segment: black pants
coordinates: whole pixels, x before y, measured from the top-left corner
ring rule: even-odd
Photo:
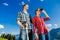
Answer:
[[[32,30],[32,28],[29,33],[29,40],[32,40],[33,39]]]

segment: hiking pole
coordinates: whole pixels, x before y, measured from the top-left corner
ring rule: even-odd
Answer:
[[[28,27],[26,27],[27,39],[28,40],[29,40],[28,29]]]

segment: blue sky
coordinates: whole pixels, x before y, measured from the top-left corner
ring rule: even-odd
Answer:
[[[32,18],[35,16],[34,12],[35,14],[35,9],[40,8],[44,8],[49,16],[50,16],[51,20],[50,21],[46,21],[47,26],[49,29],[50,30],[54,28],[59,28],[60,26],[60,0],[0,0],[0,34],[3,33],[8,33],[15,34],[19,34],[20,27],[18,25],[16,21],[17,17],[19,11],[22,11],[23,7],[22,5],[25,3],[29,4],[29,10],[28,11]],[[42,14],[41,15],[42,17],[46,17]],[[1,25],[2,25],[2,26],[1,27]]]

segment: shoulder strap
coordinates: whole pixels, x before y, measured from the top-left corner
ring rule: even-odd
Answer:
[[[30,14],[29,16],[31,24],[32,23],[32,19]]]

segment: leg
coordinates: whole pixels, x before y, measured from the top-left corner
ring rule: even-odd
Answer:
[[[37,35],[39,36],[39,40],[45,40],[45,36],[46,35],[42,34]]]
[[[30,31],[29,34],[29,40],[32,40],[33,36],[32,34],[32,30],[32,29],[28,31]]]
[[[21,31],[23,30],[20,30],[19,40],[22,40],[21,37],[22,32]]]
[[[46,33],[45,35],[45,39],[48,40],[50,40],[50,33]]]
[[[22,29],[22,33],[21,36],[22,40],[26,40],[26,29]]]
[[[45,40],[50,40],[50,34],[47,28],[45,26],[44,30],[45,34]]]
[[[24,33],[21,38],[23,39],[21,40],[26,40],[26,35]]]

